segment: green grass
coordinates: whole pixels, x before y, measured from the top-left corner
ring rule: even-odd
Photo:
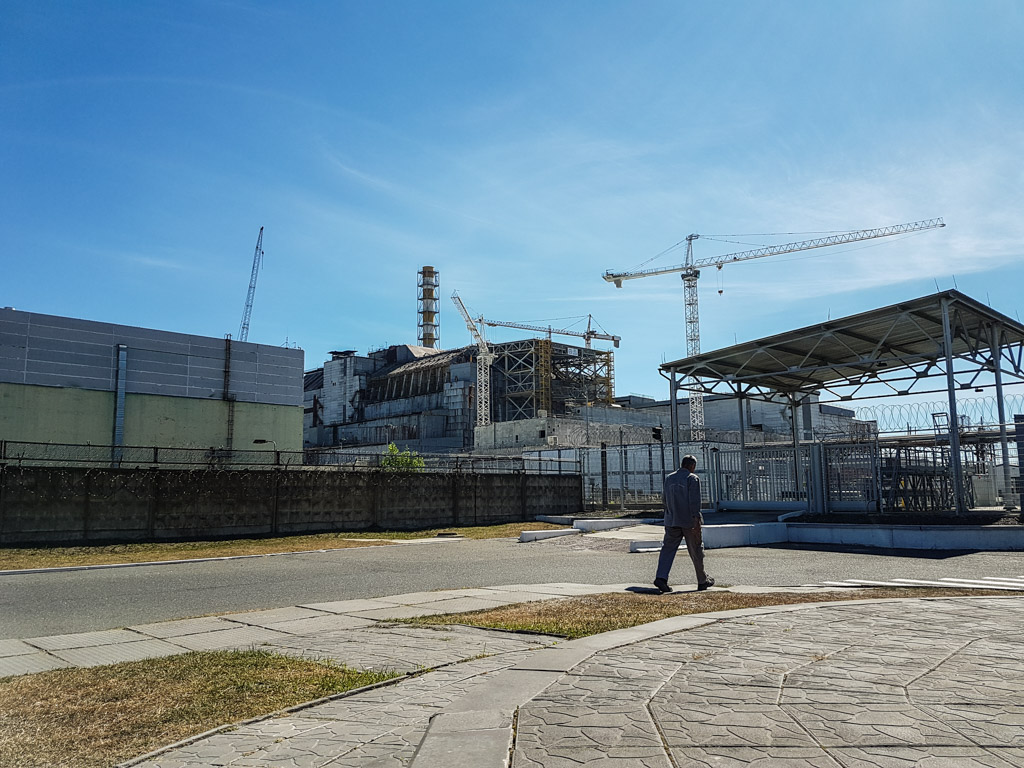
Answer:
[[[439,534],[449,532],[471,539],[518,537],[521,530],[543,530],[566,527],[537,522],[520,522],[500,525],[438,528],[410,531],[349,532],[300,535],[285,537],[179,542],[132,543],[109,545],[35,547],[0,547],[0,570],[9,570],[96,565],[266,554],[270,553],[387,545],[394,541],[433,538]]]
[[[58,670],[0,680],[0,768],[104,768],[210,729],[389,679],[396,673],[357,671],[326,661],[310,661],[252,649],[248,651],[196,652],[177,656],[82,669]]]

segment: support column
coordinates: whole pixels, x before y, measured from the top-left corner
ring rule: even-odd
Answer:
[[[745,400],[742,395],[738,395],[739,416],[740,438],[740,467],[742,494],[742,501],[749,501],[749,493],[747,475],[747,461],[745,451]]]
[[[791,427],[793,443],[793,461],[794,501],[798,498],[799,492],[800,477],[799,446],[799,426],[798,422],[799,416],[799,403],[795,396],[790,396],[791,422]]]
[[[670,377],[670,416],[672,439],[672,449],[673,471],[679,468],[680,464],[680,452],[678,440],[677,387],[676,372],[673,370]]]
[[[994,370],[1000,437],[1004,488],[1003,497],[1005,510],[1013,510],[1017,507],[1010,501],[1012,482],[1009,460],[1009,454],[1008,439],[1001,373],[1001,337],[1002,325],[992,325],[990,350],[992,357]]]
[[[959,434],[959,423],[956,400],[956,384],[953,367],[952,334],[948,299],[942,299],[943,343],[945,356],[950,423],[949,439],[950,447],[950,467],[953,474],[953,485],[955,497],[955,507],[957,515],[963,515],[967,512],[964,495]]]

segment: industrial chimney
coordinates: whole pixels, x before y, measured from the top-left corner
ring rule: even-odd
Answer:
[[[420,346],[431,348],[439,348],[440,339],[439,334],[439,272],[431,266],[424,266],[419,272],[418,286],[419,290],[418,303],[418,338]]]

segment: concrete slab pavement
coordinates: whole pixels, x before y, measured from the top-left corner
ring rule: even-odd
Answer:
[[[118,648],[142,642],[216,644],[219,633],[245,631],[274,633],[262,646],[292,654],[334,658],[355,667],[429,671],[379,687],[318,702],[211,733],[125,764],[150,768],[321,766],[472,766],[476,768],[562,768],[566,766],[828,766],[834,768],[972,766],[1024,768],[1024,702],[1019,694],[1024,678],[1024,597],[985,597],[855,601],[741,610],[675,618],[573,641],[460,627],[434,628],[376,624],[300,633],[279,632],[281,626],[365,612],[367,601],[323,605],[182,621],[73,637],[3,642],[0,660],[52,659],[66,666],[71,662],[52,655],[72,650],[116,656]],[[504,585],[493,588],[496,603],[525,595],[556,597],[621,590],[629,585],[564,585]],[[421,594],[380,599],[390,605],[409,608],[433,604]],[[452,589],[439,602],[462,607],[482,598],[480,588],[467,597]],[[148,640],[125,640],[140,629],[148,631]],[[351,614],[322,611],[327,606],[353,609]]]

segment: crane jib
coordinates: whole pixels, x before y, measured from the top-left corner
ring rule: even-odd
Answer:
[[[720,267],[726,264],[780,254],[831,246],[931,229],[945,227],[944,220],[940,217],[911,223],[864,230],[859,230],[815,239],[764,247],[751,250],[696,260],[689,264],[619,273],[608,271],[602,276],[606,281],[615,283],[616,287],[620,287],[623,280],[666,274],[689,271],[702,267],[716,266]]]

